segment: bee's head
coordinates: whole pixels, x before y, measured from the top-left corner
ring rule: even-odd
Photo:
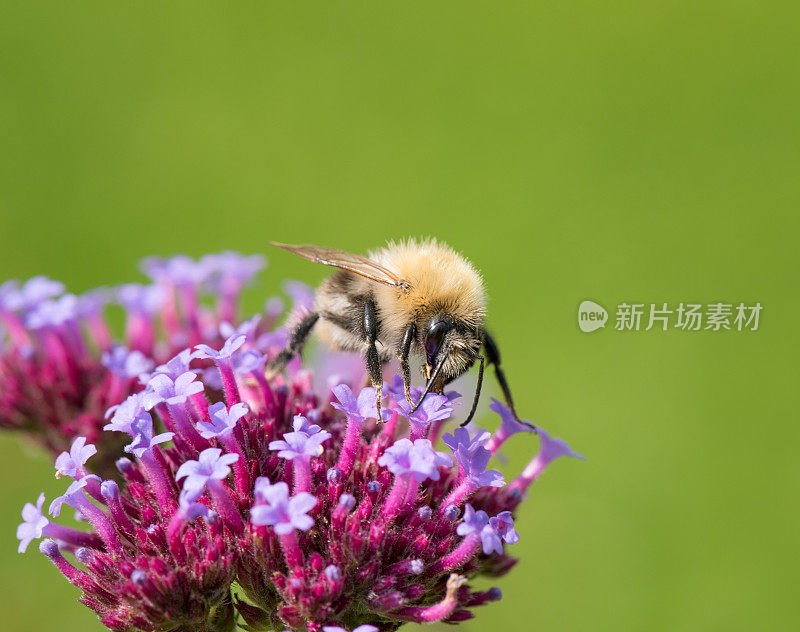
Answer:
[[[466,325],[447,315],[437,315],[432,319],[423,333],[423,343],[426,361],[424,371],[426,380],[430,380],[432,375],[437,374],[430,391],[441,393],[445,385],[458,377],[469,369],[476,361],[481,343],[478,331]],[[437,369],[441,362],[441,368]]]

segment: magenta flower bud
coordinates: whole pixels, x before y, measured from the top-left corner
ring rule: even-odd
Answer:
[[[85,565],[89,563],[92,559],[92,552],[88,549],[84,547],[80,547],[75,550],[74,554],[77,561]]]
[[[451,504],[444,507],[443,513],[444,517],[449,520],[453,521],[457,520],[460,514],[460,509],[455,505]]]

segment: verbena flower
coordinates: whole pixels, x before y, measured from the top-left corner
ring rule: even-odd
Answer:
[[[110,405],[99,444],[84,435],[67,445],[56,461],[59,475],[74,478],[63,494],[50,503],[51,517],[44,516],[44,496],[25,506],[17,535],[21,552],[35,539],[44,538],[39,548],[81,593],[81,600],[111,630],[228,632],[240,624],[250,630],[329,632],[389,632],[405,622],[460,622],[473,616],[473,608],[500,599],[500,589],[476,590],[467,582],[480,575],[499,577],[516,563],[506,550],[521,538],[515,512],[530,486],[556,457],[579,455],[540,429],[541,449],[522,473],[507,485],[500,473],[490,468],[489,432],[458,429],[445,435],[446,450],[435,447],[437,432],[453,416],[453,394],[432,401],[409,427],[400,418],[402,400],[379,412],[384,422],[376,421],[374,388],[354,392],[344,383],[322,391],[313,390],[315,367],[299,364],[285,376],[266,380],[263,363],[280,349],[263,342],[268,330],[252,336],[233,327],[212,341],[194,343],[192,326],[179,331],[183,346],[170,357],[155,357],[156,368],[134,380],[125,397]],[[151,261],[146,268],[160,287],[170,285],[176,296],[201,290],[209,279],[183,260],[171,265]],[[106,436],[124,435],[128,457],[117,459],[117,475],[101,478],[91,473],[107,444]],[[87,526],[86,532],[53,523],[65,504],[77,509]],[[198,311],[195,315],[199,332],[215,319]],[[275,321],[265,315],[258,326]],[[219,389],[208,383],[218,377]]]
[[[217,347],[225,341],[219,330],[223,324],[254,337],[268,332],[259,326],[259,316],[240,324],[237,306],[240,292],[264,265],[263,257],[227,252],[194,260],[187,257],[150,258],[142,265],[154,284],[126,284],[114,290],[97,289],[80,296],[64,293],[64,285],[45,277],[35,277],[22,284],[12,280],[0,285],[0,340],[7,338],[7,344],[0,346],[0,428],[23,432],[55,454],[67,449],[77,434],[100,446],[101,457],[90,466],[97,472],[112,473],[114,457],[121,447],[114,435],[101,434],[105,411],[141,389],[152,375],[164,374],[174,380],[184,373],[193,352],[186,347],[201,344]],[[126,320],[124,335],[116,336],[105,312],[122,309]],[[210,308],[203,301],[209,294],[214,300]],[[277,315],[272,313],[268,325],[274,324]]]

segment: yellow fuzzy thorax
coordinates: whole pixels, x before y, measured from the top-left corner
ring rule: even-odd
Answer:
[[[420,240],[409,239],[398,243],[390,242],[386,247],[370,253],[370,257],[409,283],[409,290],[403,291],[385,286],[377,286],[374,290],[382,295],[379,303],[383,309],[381,316],[384,321],[398,320],[398,325],[406,320],[410,311],[418,315],[428,312],[440,312],[449,314],[470,326],[477,327],[483,323],[486,307],[486,298],[482,277],[470,262],[445,244],[432,239]]]

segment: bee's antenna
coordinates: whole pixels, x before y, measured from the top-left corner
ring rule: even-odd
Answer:
[[[427,383],[424,391],[418,401],[414,404],[408,414],[413,414],[419,407],[429,393],[443,366],[443,364],[449,353],[450,345],[448,344],[444,349],[433,373]]]
[[[463,427],[470,423],[476,411],[481,391],[484,372],[484,356],[478,354],[477,359],[480,361],[478,378],[474,397],[471,409],[465,421],[459,426]]]

